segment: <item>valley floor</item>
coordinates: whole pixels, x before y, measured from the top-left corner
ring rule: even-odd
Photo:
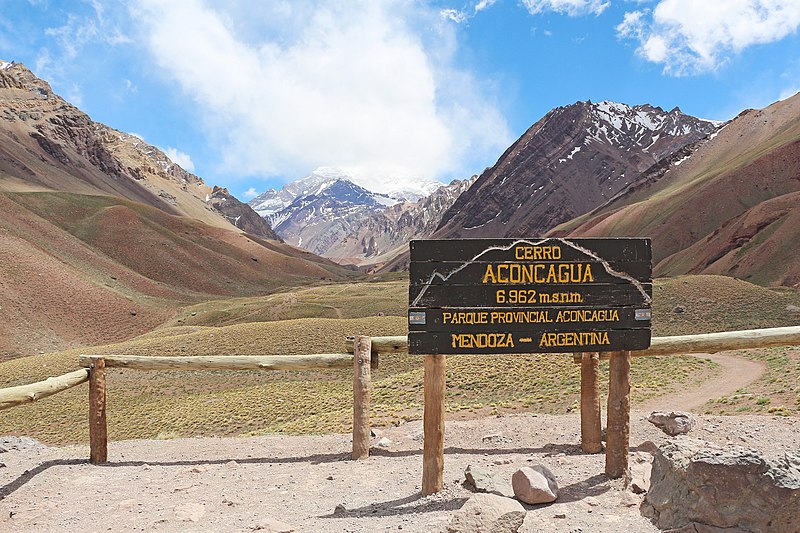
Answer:
[[[165,441],[125,441],[110,443],[109,464],[100,467],[87,464],[87,446],[35,447],[0,454],[5,467],[0,470],[0,530],[37,532],[86,531],[268,531],[280,521],[300,532],[440,531],[471,494],[462,484],[467,465],[479,466],[509,476],[516,468],[533,463],[545,464],[558,478],[561,493],[555,504],[531,506],[522,531],[656,532],[656,528],[640,515],[638,503],[642,498],[625,491],[621,481],[608,481],[603,474],[604,454],[583,454],[579,448],[579,416],[524,414],[447,422],[445,442],[445,490],[433,496],[420,498],[422,431],[421,420],[384,430],[380,436],[393,441],[387,448],[373,446],[369,460],[350,461],[350,435],[178,439]],[[700,424],[690,435],[721,444],[742,445],[772,456],[800,448],[800,421],[794,417],[737,416],[699,416]],[[646,411],[632,412],[631,446],[649,440],[659,444],[668,438],[645,420]]]

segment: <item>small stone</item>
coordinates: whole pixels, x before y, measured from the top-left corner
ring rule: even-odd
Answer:
[[[371,427],[370,432],[372,438],[376,438],[381,437],[382,433],[383,433],[381,430],[373,428],[372,429]]]
[[[255,525],[252,529],[255,531],[262,531],[266,533],[293,533],[295,530],[293,526],[275,519],[266,519]]]
[[[330,480],[334,480],[334,476],[333,475],[329,475],[326,479],[330,481]]]
[[[677,314],[679,314],[684,313],[685,309],[683,306],[676,306],[673,308],[673,312]]]
[[[694,429],[697,424],[697,420],[692,414],[685,412],[679,412],[675,411],[668,413],[655,411],[648,416],[647,420],[654,425],[659,428],[667,435],[672,436],[683,435]]]
[[[191,315],[192,316],[196,316],[197,314],[196,312],[192,312]]]
[[[393,443],[393,441],[386,437],[383,437],[378,441],[377,446],[381,447],[386,448],[390,447]]]
[[[785,307],[785,310],[791,313],[800,313],[800,306],[798,306],[790,304]]]
[[[132,316],[136,316],[137,314],[137,312],[135,311],[130,311],[130,315]]]
[[[482,443],[506,443],[511,442],[511,439],[501,434],[497,433],[495,434],[489,434],[482,437]]]
[[[566,514],[556,514],[552,517],[559,519],[564,519],[566,518]]]
[[[333,516],[345,516],[348,514],[348,510],[346,508],[344,504],[337,504],[333,512]]]
[[[549,503],[556,500],[558,492],[558,487],[556,479],[552,472],[543,465],[538,464],[531,467],[523,467],[517,470],[512,476],[512,486],[516,498],[525,503],[530,504]]]

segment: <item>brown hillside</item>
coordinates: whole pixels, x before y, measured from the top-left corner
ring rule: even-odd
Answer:
[[[54,93],[47,82],[38,78],[22,64],[13,64],[0,72],[0,191],[56,191],[121,197],[155,207],[167,213],[187,216],[201,221],[208,225],[229,229],[235,227],[261,237],[279,240],[268,224],[248,206],[240,202],[223,189],[213,188],[169,159],[162,151],[138,138],[93,121],[90,117]]]
[[[208,226],[191,219],[168,215],[158,209],[117,198],[60,193],[0,193],[0,253],[3,265],[0,280],[0,357],[9,357],[128,338],[146,332],[169,318],[180,304],[193,303],[215,297],[266,294],[282,287],[348,278],[354,274],[326,260],[299,252],[281,243],[258,241],[244,234]]]
[[[761,110],[744,112],[684,160],[674,162],[662,175],[634,185],[628,194],[624,194],[586,216],[556,228],[551,234],[578,236],[647,236],[653,238],[653,252],[657,275],[687,273],[723,273],[768,284],[797,284],[796,266],[800,244],[800,227],[789,213],[796,210],[796,192],[800,191],[800,94]]]
[[[692,273],[706,273],[736,276],[764,285],[775,284],[800,287],[800,264],[797,253],[798,229],[800,225],[800,192],[795,192],[762,202],[724,225],[718,230],[684,250],[669,257],[656,266],[656,272],[665,275],[672,275],[685,272]]]

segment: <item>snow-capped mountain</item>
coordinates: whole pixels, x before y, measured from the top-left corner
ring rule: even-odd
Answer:
[[[324,167],[299,180],[288,184],[278,191],[272,189],[248,202],[287,242],[312,252],[344,263],[363,264],[381,261],[387,253],[405,245],[409,239],[427,236],[438,224],[441,215],[465,188],[465,182],[457,180],[447,187],[438,182],[418,180],[412,185],[383,194],[370,191],[354,183],[348,175],[337,169]]]
[[[391,198],[411,202],[416,202],[431,195],[439,189],[443,184],[437,181],[420,179],[415,182],[415,186],[408,186],[391,190],[387,195]]]
[[[636,180],[638,176],[663,159],[712,134],[720,124],[683,114],[678,108],[668,111],[649,105],[632,106],[606,101],[595,103],[588,101],[554,109],[537,122],[510,147],[443,216],[441,223],[435,234],[436,238],[530,236],[542,235],[548,230],[604,203]]]
[[[287,207],[298,198],[312,194],[328,186],[337,180],[350,180],[348,176],[338,169],[327,167],[321,167],[313,171],[310,175],[285,185],[280,190],[270,189],[252,199],[247,203],[261,216],[268,219],[272,215]]]

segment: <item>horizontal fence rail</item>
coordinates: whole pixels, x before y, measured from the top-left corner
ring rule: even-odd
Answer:
[[[690,353],[715,353],[719,351],[793,345],[800,344],[800,326],[785,327],[677,336],[653,337],[650,348],[643,350],[630,352],[632,356],[647,356],[670,355]],[[386,336],[384,337],[372,337],[372,351],[379,353],[392,353],[405,352],[407,348],[407,336]],[[348,350],[352,352],[353,348],[353,339],[348,338],[346,344]],[[576,361],[580,362],[580,356],[576,355]]]
[[[90,367],[96,359],[105,359],[105,367],[113,367],[140,370],[300,370],[338,368],[349,368],[353,366],[354,356],[351,352],[342,354],[282,355],[254,356],[147,356],[125,355],[81,355],[79,359],[81,366]]]
[[[0,410],[27,403],[30,403],[87,382],[89,378],[89,371],[86,369],[81,369],[63,375],[49,378],[43,381],[30,384],[0,389]]]

